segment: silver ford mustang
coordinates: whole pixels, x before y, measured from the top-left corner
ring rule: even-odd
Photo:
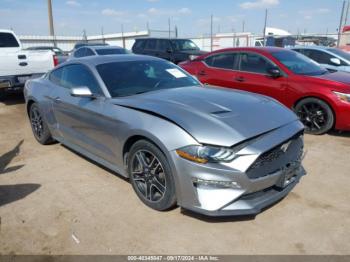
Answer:
[[[277,102],[269,98],[240,91],[226,90],[207,86],[203,87],[196,79],[172,63],[157,58],[133,55],[121,55],[119,56],[87,57],[68,62],[57,67],[42,78],[28,81],[25,87],[25,95],[27,111],[35,138],[42,144],[47,144],[57,141],[129,179],[138,197],[148,206],[157,210],[165,210],[177,205],[187,209],[207,215],[216,216],[255,214],[287,195],[305,173],[301,163],[303,152],[303,126],[292,112]]]

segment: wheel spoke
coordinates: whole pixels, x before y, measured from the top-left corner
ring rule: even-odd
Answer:
[[[165,193],[165,189],[166,189],[164,185],[160,182],[156,176],[155,175],[152,182],[152,186],[154,186],[157,190],[157,191],[163,195]]]
[[[151,200],[152,200],[152,190],[151,190],[152,188],[150,183],[146,183],[145,186],[146,184],[145,189],[145,195],[146,199]]]
[[[143,169],[147,167],[148,165],[144,156],[142,152],[141,151],[137,153],[136,156],[140,164]]]

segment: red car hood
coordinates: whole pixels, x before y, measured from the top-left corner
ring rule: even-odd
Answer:
[[[336,72],[332,73],[328,73],[323,75],[317,76],[315,77],[318,78],[333,81],[341,83],[348,85],[350,85],[350,73],[344,72]]]

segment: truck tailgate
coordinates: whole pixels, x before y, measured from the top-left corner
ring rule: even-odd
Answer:
[[[14,51],[8,50],[8,52],[1,52],[0,57],[0,76],[29,75],[41,73],[45,73],[50,70],[54,67],[53,54],[51,51],[29,51],[24,50],[18,51]]]

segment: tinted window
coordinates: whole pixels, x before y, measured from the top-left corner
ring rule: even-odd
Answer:
[[[14,36],[10,33],[0,33],[0,47],[19,47],[19,44]]]
[[[143,40],[136,40],[135,45],[134,43],[133,49],[142,49],[144,46],[145,41]]]
[[[60,69],[57,69],[51,72],[49,76],[49,80],[58,85],[59,85],[61,84],[61,80],[62,76],[63,68],[58,68]]]
[[[102,93],[96,80],[92,74],[85,66],[81,65],[70,65],[63,67],[63,70],[61,78],[61,85],[66,88],[78,87],[82,87],[84,86],[89,88],[92,93],[97,94],[102,94]]]
[[[317,62],[321,64],[327,64],[331,63],[330,59],[334,57],[333,56],[325,52],[320,51],[316,50],[310,50],[305,49],[303,53],[305,55]]]
[[[255,73],[266,74],[270,68],[274,67],[274,65],[270,62],[261,56],[256,54],[248,53],[242,53],[241,55],[240,66],[240,70],[242,71]]]
[[[164,51],[164,52],[171,48],[170,44],[168,40],[159,39],[158,41],[157,39],[157,50]]]
[[[278,51],[276,52],[270,53],[290,70],[296,74],[305,75],[319,75],[327,73],[328,71],[320,67],[317,63],[305,56],[296,52],[292,51]]]
[[[86,48],[85,56],[94,56],[95,54],[90,48]]]
[[[162,89],[168,89],[189,86],[200,85],[200,83],[194,78],[181,69],[170,62],[162,61],[152,61],[133,61],[115,62],[97,65],[97,69],[107,88],[111,96],[114,97],[128,96],[146,92],[154,91]]]
[[[80,48],[74,52],[74,57],[78,58],[80,57],[84,57],[87,49],[85,48]]]
[[[105,55],[122,54],[126,54],[130,53],[125,49],[121,48],[115,48],[111,49],[97,49],[96,52],[98,55]]]
[[[171,41],[176,51],[177,50],[181,51],[192,50],[199,50],[199,49],[196,44],[193,41],[189,40],[180,39],[176,40],[173,40]]]
[[[156,40],[152,39],[148,40],[147,40],[146,44],[145,49],[152,50],[156,50]]]
[[[205,59],[206,64],[212,67],[227,69],[231,69],[231,70],[235,68],[237,58],[237,54],[231,54],[233,53],[229,54],[220,54],[211,56]]]

